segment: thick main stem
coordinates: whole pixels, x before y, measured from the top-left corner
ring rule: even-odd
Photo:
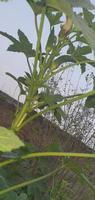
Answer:
[[[30,85],[30,90],[27,91],[29,91],[27,96],[25,102],[20,111],[16,116],[16,117],[13,122],[11,128],[13,130],[16,132],[20,132],[19,131],[21,128],[23,123],[25,123],[27,115],[29,112],[30,105],[31,103],[31,99],[33,99],[33,97],[34,97],[37,90],[37,88],[36,86],[34,90],[31,90],[31,86]],[[45,9],[44,7],[41,17],[40,26],[38,32],[37,40],[36,53],[34,64],[34,66],[33,75],[32,73],[29,63],[29,61],[28,64],[31,74],[31,79],[32,77],[32,76],[36,77],[35,76],[37,68],[38,59],[39,55],[39,51],[41,42],[41,39],[43,27],[45,15]],[[27,60],[28,61],[28,58]]]
[[[29,106],[29,102],[26,100],[20,111],[17,115],[13,122],[12,123],[11,129],[15,131],[16,132],[18,132],[20,129],[21,124],[24,123],[25,118],[26,119],[28,112]]]

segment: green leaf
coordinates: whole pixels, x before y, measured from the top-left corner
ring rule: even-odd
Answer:
[[[18,28],[18,32],[19,40],[20,42],[26,44],[26,45],[30,43],[28,39],[24,33],[19,29]]]
[[[86,70],[86,64],[81,64],[81,73],[83,74]]]
[[[15,149],[17,149],[23,146],[24,146],[24,144],[19,138],[13,131],[8,129],[4,127],[1,127],[0,125],[0,151],[3,152],[9,152]]]
[[[75,63],[76,62],[72,57],[68,55],[63,55],[65,56],[61,56],[54,60],[52,64],[55,68],[56,68],[64,63],[69,62]]]
[[[34,57],[35,55],[35,51],[36,50],[32,49],[32,43],[30,43],[28,39],[25,35],[21,30],[18,30],[18,33],[20,41],[16,40],[15,38],[8,34],[0,31],[0,34],[9,39],[13,42],[13,44],[9,46],[7,50],[9,51],[16,52],[24,53],[27,57]]]
[[[87,22],[78,15],[73,14],[73,17],[74,23],[76,27],[77,29],[78,27],[78,30],[82,32],[90,47],[95,51],[95,32],[88,26]]]
[[[94,21],[93,23],[94,16],[94,14],[88,10],[87,9],[83,9],[83,12],[84,18],[87,22],[89,26],[92,26],[92,24],[95,23]]]
[[[63,100],[63,96],[59,94],[54,94],[56,95],[47,93],[41,93],[41,100],[42,100],[46,103],[44,104],[50,105],[54,104]]]
[[[33,10],[36,15],[37,15],[41,14],[44,7],[44,0],[40,2],[34,2],[30,0],[27,0],[28,3]]]
[[[51,11],[47,10],[46,15],[49,21],[51,27],[52,26],[53,26],[61,23],[60,19],[62,15],[62,12],[58,12],[55,14],[54,15]]]
[[[64,0],[46,0],[46,5],[51,8],[53,8],[59,11],[63,12],[68,16],[72,16],[72,9],[69,1],[68,3],[67,0],[62,1]]]
[[[76,54],[79,55],[86,55],[92,52],[91,48],[89,46],[85,46],[81,47],[78,46],[78,47],[75,51]]]
[[[0,31],[0,34],[5,37],[12,41],[14,43],[18,42],[19,41],[12,36],[4,32]]]
[[[61,115],[58,111],[58,110],[57,108],[54,112],[54,115],[59,123],[60,125],[61,123]]]
[[[25,84],[23,85],[27,85],[25,83],[25,78],[23,77],[16,78],[15,76],[10,73],[6,72],[6,74],[12,78],[12,79],[16,81],[20,89],[20,94],[25,95],[26,93],[24,89],[23,88],[22,83],[22,79],[24,79],[23,83]]]
[[[61,124],[61,119],[63,118],[64,120],[65,114],[64,112],[60,107],[56,109],[55,108],[54,115],[59,123]]]
[[[18,82],[16,77],[12,74],[8,72],[6,72],[6,75],[10,76],[12,79]]]
[[[54,29],[53,27],[48,38],[46,46],[46,51],[48,51],[48,52],[52,50],[56,42],[56,38],[54,34]]]
[[[84,46],[84,44],[88,45],[88,43],[84,36],[83,35],[81,31],[79,31],[78,33],[77,31],[76,37],[76,41],[81,42]]]
[[[92,96],[88,96],[85,103],[85,107],[90,108],[95,108],[95,95],[90,95]]]

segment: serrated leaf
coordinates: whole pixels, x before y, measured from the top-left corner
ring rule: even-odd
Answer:
[[[0,34],[5,37],[12,41],[13,43],[18,42],[18,40],[14,38],[14,37],[10,35],[5,32],[0,31]]]
[[[26,45],[30,43],[28,39],[24,33],[19,29],[18,28],[18,32],[19,40],[20,42],[26,44]],[[31,45],[32,45],[32,44],[31,43]]]
[[[28,57],[34,57],[35,55],[35,51],[36,50],[32,49],[32,43],[30,43],[28,39],[22,31],[18,30],[18,33],[20,41],[19,41],[10,35],[4,32],[1,32],[0,30],[0,34],[7,38],[13,42],[13,44],[9,46],[7,50],[9,51],[23,53]]]
[[[3,152],[9,152],[15,149],[17,149],[21,147],[26,146],[24,144],[20,139],[13,131],[8,129],[4,127],[1,127],[0,125],[0,151]]]
[[[78,30],[82,32],[90,47],[95,51],[95,32],[88,26],[87,22],[78,15],[73,14],[73,18],[75,26],[79,29]]]

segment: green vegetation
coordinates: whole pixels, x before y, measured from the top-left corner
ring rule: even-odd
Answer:
[[[37,173],[38,177],[29,180],[25,180],[21,183],[17,183],[12,186],[9,181],[5,179],[2,174],[1,181],[1,186],[0,195],[2,200],[4,199],[6,200],[14,198],[14,200],[19,200],[23,199],[28,200],[33,199],[42,199],[42,195],[40,198],[40,193],[43,195],[45,192],[44,184],[40,181],[44,180],[49,177],[53,177],[62,172],[62,169],[67,167],[71,171],[73,171],[80,180],[84,183],[90,187],[91,191],[95,196],[95,187],[90,181],[85,174],[84,170],[77,164],[73,163],[71,157],[95,158],[95,154],[77,153],[70,153],[60,152],[60,150],[56,152],[25,152],[25,147],[27,150],[27,145],[18,137],[19,131],[29,122],[31,122],[41,115],[45,114],[49,111],[53,113],[57,120],[61,123],[61,119],[64,118],[64,113],[62,109],[62,106],[72,103],[81,99],[86,98],[86,107],[92,107],[92,98],[95,102],[95,90],[93,90],[84,94],[78,94],[74,96],[65,97],[59,94],[55,94],[49,86],[48,81],[53,77],[63,71],[71,67],[75,67],[80,66],[82,74],[86,69],[86,64],[93,65],[91,66],[95,67],[95,61],[87,58],[87,54],[92,53],[95,49],[95,30],[94,15],[92,11],[95,10],[95,7],[91,4],[89,0],[84,0],[83,2],[80,0],[76,1],[72,0],[43,0],[27,0],[27,2],[31,8],[34,13],[35,24],[35,28],[37,33],[36,49],[34,49],[32,44],[24,33],[19,29],[18,32],[18,40],[12,36],[7,33],[0,31],[1,35],[9,39],[13,43],[8,47],[8,51],[23,53],[27,60],[28,70],[23,77],[17,77],[7,72],[7,74],[17,82],[20,89],[19,97],[24,94],[25,98],[25,101],[21,108],[17,108],[16,114],[11,126],[8,130],[3,127],[0,127],[0,152],[12,152],[15,148],[19,152],[19,156],[1,162],[0,167],[9,167],[6,165],[19,163],[24,159],[34,158],[38,157],[36,167],[39,166]],[[62,200],[60,199],[68,200],[72,198],[72,192],[67,182],[62,180],[61,183],[59,179],[59,182],[54,183],[54,185],[47,189],[46,195],[43,199],[58,200]],[[44,48],[46,49],[43,51],[41,42],[43,29],[45,22],[45,17],[47,17],[50,25],[50,32]],[[49,159],[45,157],[49,157],[52,156],[57,156],[61,158],[56,169],[48,169],[46,166]],[[46,169],[44,174],[40,171],[43,169],[44,161],[40,158],[44,155],[46,163],[45,165]],[[59,33],[55,35],[56,24],[58,27],[62,23]],[[81,8],[81,13],[74,12],[74,8]],[[66,17],[66,21],[62,22],[61,21],[63,14]],[[23,145],[23,153],[24,155],[20,154],[20,150]],[[29,58],[33,58],[33,65],[31,65]],[[40,23],[38,27],[38,14],[40,17]],[[31,189],[31,184],[35,185]],[[64,49],[68,50],[64,53]],[[34,110],[36,112],[34,115]]]

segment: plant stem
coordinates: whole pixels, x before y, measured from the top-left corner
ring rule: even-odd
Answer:
[[[38,40],[37,39],[36,53],[35,57],[34,66],[33,72],[34,76],[34,78],[37,72],[36,69],[37,71],[37,66],[39,54],[40,45],[41,43],[41,39],[43,27],[44,22],[45,14],[46,9],[44,7],[42,12],[40,24],[37,36]]]
[[[25,119],[27,115],[27,112],[29,108],[29,102],[26,100],[21,110],[17,115],[12,124],[11,129],[15,131],[16,132],[20,131],[19,130],[20,125],[21,126]]]
[[[10,187],[2,190],[0,192],[0,196],[5,195],[5,194],[18,189],[29,185],[40,181],[45,179],[51,176],[52,176],[61,170],[64,166],[61,166],[61,167],[54,170],[49,173],[34,179],[28,181],[24,181],[24,182]]]
[[[37,36],[38,36],[38,27],[37,20],[37,16],[38,15],[34,14],[35,18],[34,16],[35,22],[35,24]]]
[[[7,160],[0,163],[0,167],[3,167],[16,162],[19,161],[28,159],[32,158],[43,157],[71,157],[86,158],[94,158],[95,160],[95,153],[78,153],[64,152],[33,152],[35,153],[30,153],[26,155],[19,157],[18,157],[14,159]]]
[[[16,117],[16,118],[13,122],[11,128],[12,129],[17,132],[21,129],[19,128],[22,127],[22,123],[24,123],[24,121],[28,113],[29,108],[30,104],[30,102],[31,101],[27,100],[27,96],[24,104],[21,110]],[[45,9],[44,7],[41,17],[40,26],[38,31],[38,35],[37,39],[38,37],[36,49],[36,54],[34,64],[33,74],[35,78],[36,72],[38,59],[39,53],[40,44],[42,33],[44,21],[45,15]],[[32,77],[32,72],[30,64],[28,59],[27,57],[27,61],[29,69],[31,74],[31,79]],[[30,93],[32,92],[30,91],[29,92],[28,96],[31,97],[31,95],[34,95]],[[31,90],[31,88],[29,89]]]
[[[29,62],[29,58],[26,56],[28,67],[31,74],[32,76],[32,71],[31,66]]]
[[[32,121],[43,114],[44,114],[51,110],[56,110],[54,109],[58,108],[62,106],[66,106],[64,105],[70,104],[74,102],[82,99],[95,94],[95,90],[88,92],[84,94],[82,94],[76,97],[68,99],[69,100],[63,100],[65,101],[57,104],[55,104],[45,109],[38,113],[37,113],[29,118],[23,123],[22,124],[20,128],[21,128],[26,124],[31,121]]]

